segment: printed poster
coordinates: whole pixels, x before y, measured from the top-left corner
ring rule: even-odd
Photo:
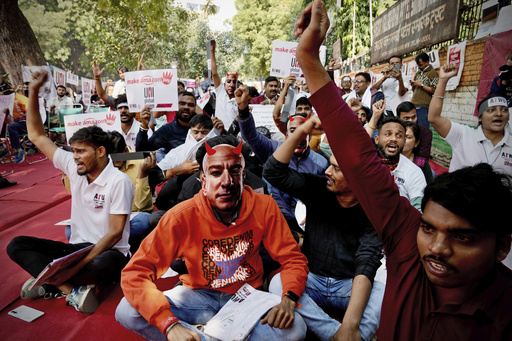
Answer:
[[[53,74],[54,82],[56,86],[59,85],[65,86],[66,76],[66,71],[57,67],[53,67]]]
[[[14,98],[15,94],[13,93],[9,95],[0,95],[0,131],[2,130],[3,124],[8,115],[10,115],[12,120],[13,107],[14,105]]]
[[[279,131],[274,121],[273,116],[274,105],[251,105],[252,109],[252,115],[254,119],[256,127],[265,126],[271,133],[275,133],[279,132]]]
[[[89,106],[90,104],[91,106],[91,90],[93,89],[94,85],[94,80],[82,77],[81,79],[82,87],[82,99],[85,105]]]
[[[74,74],[70,72],[67,72],[66,75],[66,83],[71,84],[77,86],[78,86],[79,82],[79,78],[78,75]]]
[[[149,106],[152,111],[176,111],[178,106],[177,69],[161,69],[159,70],[146,70],[129,72],[125,73],[126,91],[129,106],[131,112],[140,112],[144,107]]]
[[[64,116],[65,129],[67,141],[69,145],[69,140],[75,132],[81,128],[95,125],[101,128],[105,131],[110,131],[114,130],[122,132],[120,119],[120,115],[118,111],[114,111],[112,112],[106,112],[88,113],[73,115],[68,115]]]
[[[429,60],[430,64],[434,69],[438,69],[441,65],[440,64],[439,54],[439,50],[434,50],[427,53],[428,57],[429,55]]]
[[[446,87],[446,90],[450,91],[451,90],[455,90],[459,84],[461,76],[463,71],[464,65],[464,60],[466,44],[466,41],[465,41],[458,44],[450,46],[448,49],[447,58],[447,64],[453,63],[459,67],[457,75],[448,80]]]
[[[302,71],[297,61],[295,53],[298,43],[296,42],[279,41],[275,40],[273,43],[271,63],[271,69],[270,76],[284,78],[290,75],[295,75],[298,80],[303,80],[305,79]],[[322,45],[319,52],[322,65],[325,65],[326,57],[326,46]]]
[[[22,69],[23,79],[24,82],[32,82],[32,74],[39,71],[44,70],[48,73],[48,79],[44,84],[40,92],[39,96],[48,102],[52,98],[57,96],[56,90],[53,79],[52,74],[50,67],[46,65],[40,66],[26,66],[22,65]]]

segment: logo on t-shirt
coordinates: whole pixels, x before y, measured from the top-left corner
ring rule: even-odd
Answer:
[[[502,152],[501,156],[504,160],[504,165],[512,167],[512,154],[504,152]]]
[[[256,272],[246,259],[248,255],[254,250],[253,237],[252,231],[247,231],[241,235],[220,239],[211,240],[207,239],[203,239],[202,261],[203,275],[208,281],[208,286],[215,289],[239,282],[245,282]]]
[[[105,195],[97,193],[96,193],[93,199],[95,204],[94,203],[94,208],[101,209],[103,209],[105,200]]]

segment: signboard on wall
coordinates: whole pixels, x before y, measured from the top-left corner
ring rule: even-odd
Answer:
[[[373,26],[373,32],[374,42],[372,46],[371,57],[371,64],[386,61],[393,55],[400,55],[420,49],[430,45],[456,38],[459,24],[459,15],[460,1],[430,0],[400,0],[381,15],[375,19]]]

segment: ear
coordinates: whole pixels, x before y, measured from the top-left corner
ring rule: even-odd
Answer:
[[[205,175],[203,171],[201,171],[200,174],[201,188],[202,186],[203,195],[206,196],[206,180]]]
[[[501,237],[497,240],[497,253],[496,257],[497,261],[501,261],[504,260],[510,251],[511,247],[512,236],[509,234],[506,235]]]
[[[106,150],[104,146],[101,146],[97,148],[96,151],[97,156],[101,158],[106,157]]]
[[[378,134],[376,135],[375,135],[374,139],[374,143],[377,144],[378,144],[379,138]]]

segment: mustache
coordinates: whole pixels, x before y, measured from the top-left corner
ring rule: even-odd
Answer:
[[[441,257],[430,254],[431,255],[426,255],[421,258],[425,261],[432,260],[444,266],[449,270],[456,271],[456,268],[448,262]]]

